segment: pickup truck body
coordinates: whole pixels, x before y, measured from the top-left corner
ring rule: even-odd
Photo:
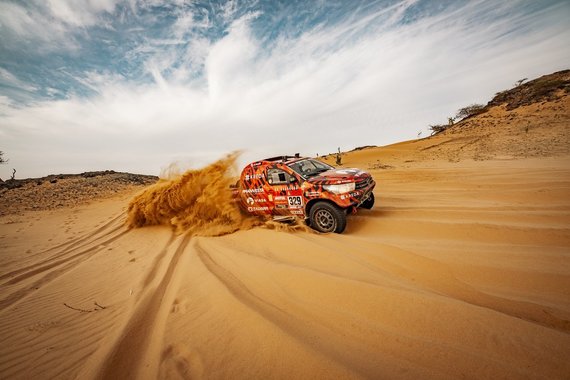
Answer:
[[[346,214],[355,212],[360,207],[371,208],[374,202],[373,190],[375,186],[375,182],[369,173],[356,169],[337,169],[318,160],[296,156],[279,156],[250,163],[243,169],[239,180],[234,189],[234,196],[244,210],[254,215],[272,216],[277,220],[295,217],[303,219],[314,228],[322,232],[342,232],[346,224]]]

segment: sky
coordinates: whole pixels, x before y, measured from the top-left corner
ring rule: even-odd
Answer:
[[[489,101],[496,92],[511,88],[518,79],[535,77],[570,68],[570,0],[474,0],[470,1],[374,0],[251,0],[219,1],[187,0],[0,0],[0,150],[10,162],[0,166],[0,178],[6,180],[16,168],[16,179],[105,169],[157,175],[173,164],[182,169],[197,168],[235,150],[242,150],[242,163],[270,156],[298,153],[314,156],[366,145],[384,145],[428,135],[428,125],[444,123],[462,106]]]

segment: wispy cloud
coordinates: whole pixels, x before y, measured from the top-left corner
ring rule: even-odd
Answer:
[[[24,91],[29,92],[37,91],[37,87],[30,84],[24,82],[18,78],[13,74],[7,70],[0,67],[0,80],[3,85],[11,87],[15,89]]]
[[[61,23],[73,26],[78,26],[85,27],[93,25],[98,22],[98,15],[102,13],[112,13],[116,7],[117,0],[100,0],[96,1],[88,0],[77,0],[71,1],[67,0],[49,0],[44,2],[50,15]]]
[[[73,25],[85,29],[92,17],[115,14],[114,29],[135,31],[120,35],[131,37],[109,50],[118,63],[105,66],[92,66],[69,73],[78,84],[91,90],[90,96],[68,96],[55,101],[39,99],[31,105],[16,107],[7,97],[0,104],[0,147],[25,176],[51,172],[109,168],[156,173],[176,159],[198,165],[230,150],[246,149],[246,159],[279,153],[302,152],[309,154],[333,152],[338,146],[345,148],[369,144],[384,144],[414,137],[429,124],[440,122],[466,104],[485,101],[520,78],[533,77],[565,68],[570,60],[568,17],[570,6],[565,2],[553,2],[540,6],[527,2],[470,1],[439,8],[437,2],[403,1],[386,6],[379,2],[363,2],[360,7],[319,8],[311,3],[304,8],[268,9],[276,3],[240,7],[240,2],[201,8],[187,2],[133,1],[125,8],[110,1],[97,8],[78,7]],[[117,12],[131,12],[131,18],[120,18]],[[9,75],[0,73],[0,81],[9,82]],[[62,7],[58,14],[69,12]]]
[[[44,52],[51,52],[61,49],[76,49],[80,47],[74,33],[85,32],[85,28],[96,26],[105,26],[106,22],[101,16],[105,14],[110,15],[115,9],[117,0],[103,0],[99,1],[81,0],[51,0],[45,1],[34,0],[24,3],[8,1],[0,2],[0,30],[4,40],[2,45],[19,44],[27,45]]]

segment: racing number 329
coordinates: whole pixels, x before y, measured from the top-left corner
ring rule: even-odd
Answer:
[[[302,197],[300,196],[289,196],[288,199],[288,203],[290,208],[298,208],[302,207]]]

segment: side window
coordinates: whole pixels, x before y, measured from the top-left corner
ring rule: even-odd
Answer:
[[[290,178],[289,174],[284,171],[280,169],[270,169],[269,168],[267,177],[268,179],[268,183],[271,185],[277,185],[288,184],[289,182],[289,178]]]

